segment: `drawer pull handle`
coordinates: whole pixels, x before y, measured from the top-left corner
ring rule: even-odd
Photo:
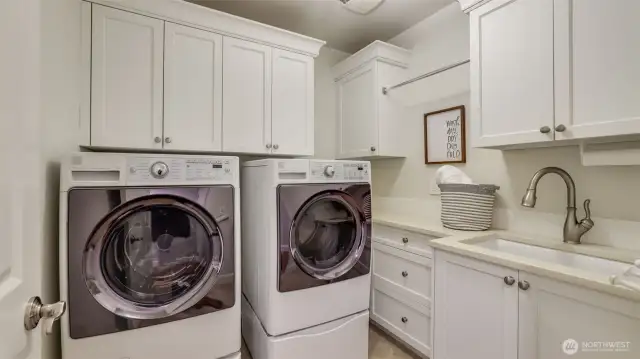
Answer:
[[[525,281],[520,281],[519,280],[518,285],[520,289],[525,291],[529,289],[530,287],[530,286],[529,282]]]
[[[408,318],[406,317],[402,317],[401,320],[403,323],[407,323],[408,322]]]
[[[409,239],[407,237],[403,237],[402,240],[402,242],[406,244],[407,242],[408,244]]]
[[[504,277],[504,283],[510,286],[512,286],[515,282],[515,278],[511,276],[508,276]]]
[[[402,275],[403,277],[407,277],[408,276],[408,272],[406,271],[402,271]]]

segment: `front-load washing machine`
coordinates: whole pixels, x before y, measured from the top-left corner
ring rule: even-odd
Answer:
[[[226,157],[141,154],[77,153],[65,158],[61,167],[60,224],[60,292],[62,299],[68,303],[68,313],[62,317],[62,357],[66,359],[172,359],[180,357],[197,358],[240,358],[240,313],[239,162],[237,157]]]
[[[293,348],[307,348],[305,359],[335,357],[336,353],[360,353],[348,357],[353,359],[366,358],[370,291],[371,231],[371,200],[370,163],[366,161],[338,161],[299,159],[268,159],[243,163],[242,171],[243,203],[243,291],[246,301],[243,311],[243,335],[255,359],[272,359],[271,353],[303,353]],[[314,337],[310,343],[301,339]]]

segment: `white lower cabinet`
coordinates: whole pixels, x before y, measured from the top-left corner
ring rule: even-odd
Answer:
[[[616,358],[625,359],[638,358],[640,338],[640,303],[554,280],[438,250],[435,254],[434,347],[434,359],[498,358],[505,359],[566,359],[568,354],[573,358]],[[615,345],[617,349],[607,349],[607,345]]]
[[[384,227],[383,231],[374,231],[371,319],[378,325],[420,354],[431,357],[431,332],[432,260],[423,250],[411,251],[404,247],[394,246],[394,243],[378,235],[384,233],[388,233],[389,227]],[[413,235],[400,230],[396,230],[398,234],[404,237]],[[382,227],[376,226],[377,230]]]

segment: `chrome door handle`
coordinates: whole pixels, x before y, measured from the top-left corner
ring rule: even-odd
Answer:
[[[154,139],[155,144],[156,143],[160,143],[162,141],[161,137],[156,136]]]
[[[408,272],[406,271],[402,271],[402,275],[403,277],[407,277],[408,276]]]
[[[376,151],[376,147],[375,146],[371,146],[370,149],[371,152],[375,152]]]
[[[408,318],[406,317],[402,317],[401,320],[403,323],[407,323],[408,322]]]
[[[267,143],[266,146],[267,149],[269,149],[273,146],[269,143]]]
[[[165,139],[165,143],[171,143],[172,141],[171,137],[166,137]]]
[[[520,289],[525,291],[529,289],[530,287],[530,283],[526,281],[520,281],[519,280],[518,285]]]
[[[549,133],[551,130],[549,126],[544,126],[540,128],[540,132],[544,134]]]
[[[504,283],[510,286],[512,286],[515,282],[515,278],[511,276],[507,276],[503,278],[504,282]]]
[[[560,132],[564,132],[566,130],[566,126],[562,124],[559,124],[559,125],[555,127],[555,131]]]
[[[61,301],[51,304],[44,305],[39,297],[31,297],[25,309],[24,326],[26,330],[34,330],[42,319],[44,323],[46,336],[52,334],[54,322],[59,319],[66,312],[66,302]]]
[[[407,242],[408,244],[409,239],[407,237],[403,237],[402,240],[402,242],[406,244]]]
[[[280,147],[279,146],[278,144],[274,144],[273,147],[274,150],[276,150]]]

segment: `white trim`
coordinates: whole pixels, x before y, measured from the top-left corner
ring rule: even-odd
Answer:
[[[384,62],[392,65],[404,68],[408,67],[411,54],[411,51],[400,47],[376,40],[367,46],[336,65],[331,69],[334,77],[334,81],[338,81],[348,75],[354,72],[360,68],[366,65],[373,60]]]
[[[489,2],[493,0],[457,0],[460,5],[462,11],[466,13],[466,14]]]
[[[180,0],[89,0],[91,2],[156,18],[188,26],[218,33],[227,36],[259,43],[286,50],[303,54],[314,57],[318,56],[320,48],[327,42],[257,22]]]

